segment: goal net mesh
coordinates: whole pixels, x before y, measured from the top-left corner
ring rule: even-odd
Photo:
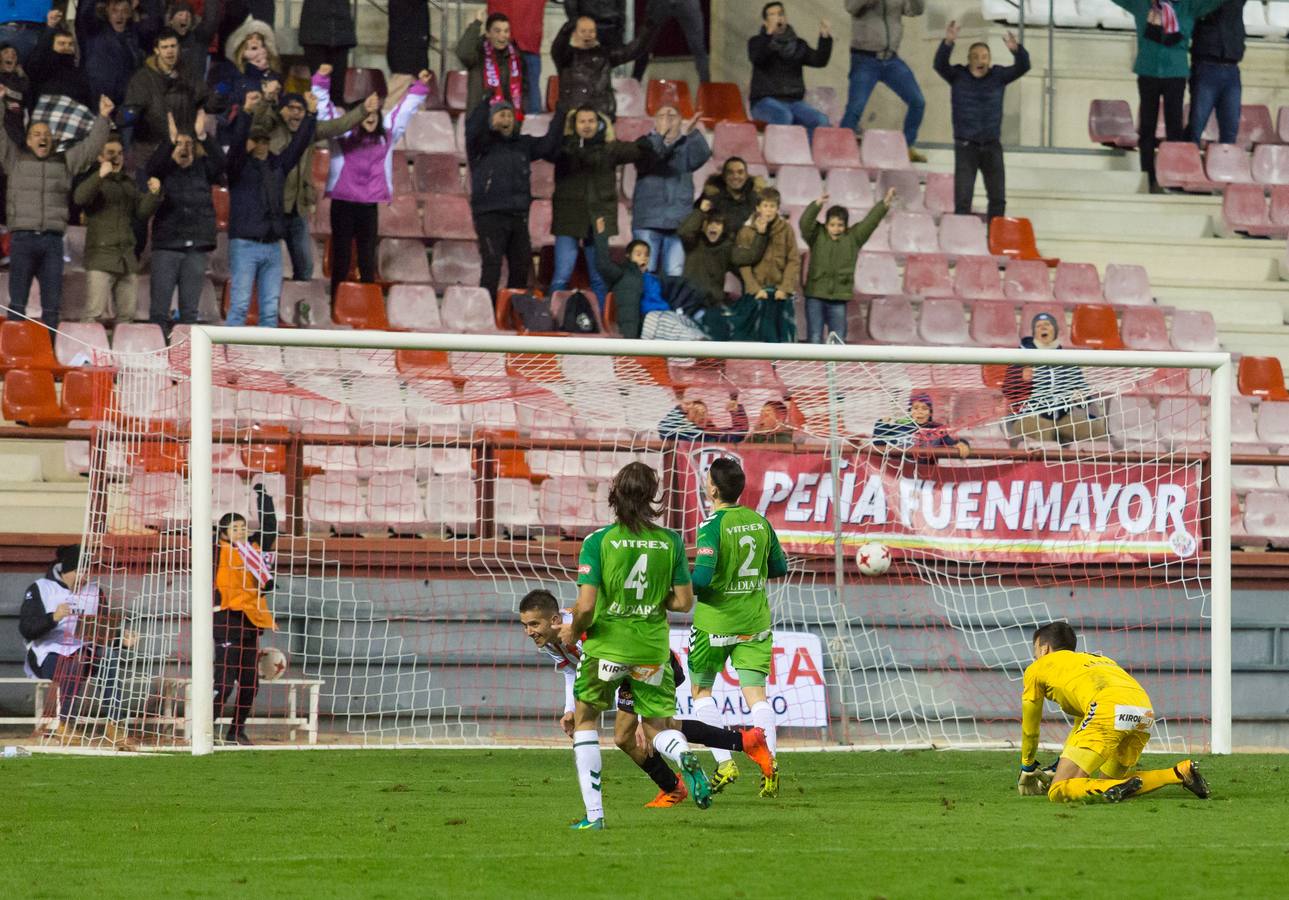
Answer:
[[[661,473],[663,522],[681,532],[688,547],[709,507],[701,488],[706,468],[717,455],[737,456],[748,475],[743,502],[771,519],[790,558],[790,574],[770,588],[776,643],[770,690],[784,743],[976,746],[1018,741],[1021,680],[1035,626],[1065,618],[1081,633],[1080,647],[1114,657],[1147,687],[1159,720],[1151,746],[1203,748],[1209,741],[1208,379],[1206,370],[1036,366],[998,366],[626,357],[550,354],[231,345],[213,347],[211,522],[190,521],[190,345],[179,335],[166,353],[106,356],[90,450],[91,497],[83,542],[88,574],[119,621],[114,655],[80,688],[65,718],[93,742],[110,716],[144,747],[183,747],[191,740],[187,711],[194,691],[216,691],[217,742],[241,714],[255,743],[458,744],[559,742],[564,682],[517,624],[520,597],[541,586],[573,605],[580,539],[612,519],[607,500],[611,477],[628,461],[643,460]],[[260,490],[272,500],[277,538],[262,560],[273,583],[259,590],[276,626],[246,639],[216,628],[216,685],[191,683],[190,540],[216,542],[219,518],[236,512],[263,543]],[[874,542],[887,547],[894,561],[884,575],[861,575],[855,552]],[[727,723],[748,720],[731,671],[716,686]],[[1050,703],[1042,738],[1063,741],[1069,719]],[[673,615],[673,645],[684,657],[686,623]]]

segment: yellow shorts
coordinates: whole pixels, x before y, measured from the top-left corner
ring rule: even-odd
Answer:
[[[1098,697],[1091,705],[1086,715],[1072,730],[1060,755],[1070,760],[1091,776],[1102,770],[1108,776],[1119,777],[1135,766],[1149,739],[1154,722],[1154,715],[1149,697],[1143,692]]]

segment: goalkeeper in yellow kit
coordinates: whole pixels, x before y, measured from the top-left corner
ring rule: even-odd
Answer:
[[[1068,622],[1054,622],[1036,629],[1033,639],[1035,661],[1024,672],[1022,700],[1022,756],[1018,791],[1023,795],[1046,795],[1053,803],[1077,800],[1116,802],[1169,785],[1180,785],[1204,800],[1210,795],[1209,786],[1192,760],[1185,760],[1171,768],[1133,773],[1155,721],[1150,699],[1140,684],[1110,658],[1094,654],[1076,652],[1077,636]],[[1065,712],[1078,720],[1066,741],[1053,774],[1039,768],[1035,759],[1045,698],[1058,703]],[[1107,777],[1094,777],[1099,772]]]

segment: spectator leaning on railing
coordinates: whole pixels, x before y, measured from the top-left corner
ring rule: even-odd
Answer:
[[[10,252],[9,315],[10,320],[21,320],[25,315],[32,279],[39,281],[43,323],[56,329],[60,321],[64,256],[64,234],[67,224],[72,179],[92,166],[111,130],[112,101],[104,95],[99,100],[99,113],[86,137],[64,152],[56,152],[53,133],[46,121],[34,121],[28,126],[25,146],[19,146],[0,128],[0,166],[8,176],[6,203],[7,222],[12,236]],[[0,86],[0,101],[4,96],[4,89]]]
[[[949,60],[960,29],[955,20],[950,22],[934,59],[935,70],[950,86],[950,91],[955,160],[955,214],[970,215],[977,172],[982,173],[988,198],[988,216],[990,220],[1005,213],[1005,174],[1001,135],[1004,91],[1007,85],[1024,75],[1030,68],[1029,55],[1009,30],[1003,41],[1016,60],[1012,66],[992,66],[989,46],[982,42],[973,43],[968,52],[968,66],[951,65]]]

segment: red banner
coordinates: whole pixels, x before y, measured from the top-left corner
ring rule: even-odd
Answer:
[[[1202,533],[1200,468],[1198,464],[1002,461],[904,463],[861,452],[842,461],[840,486],[843,541],[850,550],[872,540],[896,549],[947,555],[967,560],[1066,562],[1133,562],[1161,556],[1187,558],[1197,554]],[[687,492],[685,525],[690,534],[711,508],[701,486],[712,459],[730,455],[740,461],[747,476],[742,502],[768,518],[788,553],[825,555],[834,553],[833,477],[827,455],[709,445],[680,446],[678,454],[682,488]]]

